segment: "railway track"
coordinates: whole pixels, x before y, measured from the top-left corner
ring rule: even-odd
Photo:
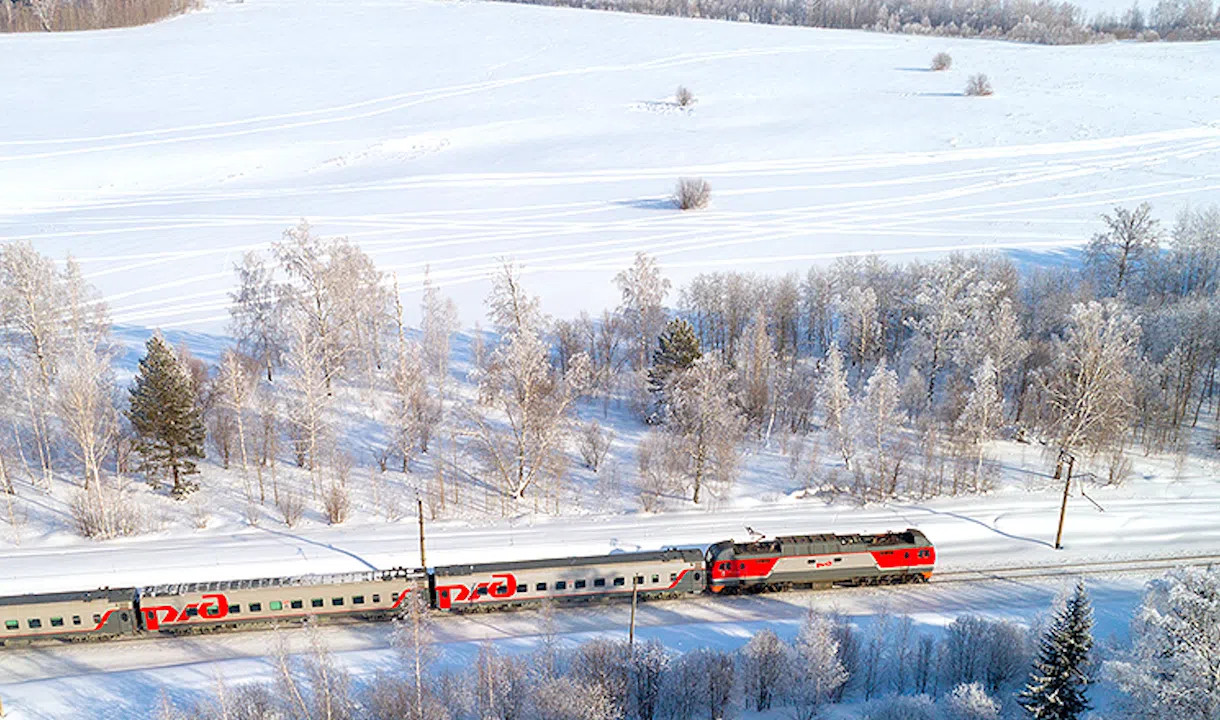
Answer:
[[[1002,579],[1013,579],[1143,572],[1172,569],[1178,567],[1206,567],[1220,564],[1220,554],[1148,558],[1070,563],[1055,565],[1014,566],[979,569],[936,571],[929,581],[933,583],[960,582],[975,582]]]

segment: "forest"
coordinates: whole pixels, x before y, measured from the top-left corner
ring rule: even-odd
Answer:
[[[1049,474],[1067,457],[1102,485],[1124,483],[1134,455],[1214,453],[1220,347],[1220,210],[1188,210],[1164,227],[1145,205],[1104,214],[1078,261],[1019,264],[1001,254],[960,255],[896,266],[872,257],[850,257],[797,274],[707,273],[673,289],[656,259],[640,254],[614,278],[622,302],[599,315],[547,318],[516,265],[505,259],[486,300],[488,328],[459,329],[455,306],[430,282],[423,291],[419,327],[407,327],[396,281],[351,241],[319,236],[306,222],[288,229],[267,254],[249,253],[234,267],[229,346],[208,363],[156,332],[147,340],[137,369],[123,366],[104,302],[71,259],[59,263],[20,241],[0,246],[0,493],[2,517],[18,531],[24,503],[52,496],[67,504],[77,532],[94,539],[145,532],[144,498],[188,498],[201,486],[240,498],[254,524],[264,508],[291,527],[312,507],[333,524],[348,519],[357,486],[393,520],[420,496],[432,518],[558,513],[603,483],[614,483],[644,511],[707,505],[729,496],[747,452],[779,447],[792,485],[822,496],[866,502],[990,491],[1001,472],[988,450],[996,438],[1027,444],[1041,454]],[[633,466],[603,472],[604,459],[632,433]],[[179,513],[200,511],[186,501]]]

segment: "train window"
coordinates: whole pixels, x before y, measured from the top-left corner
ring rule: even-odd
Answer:
[[[547,583],[536,583],[535,590],[539,592],[547,591]]]
[[[28,627],[31,629],[36,629],[41,627],[41,619],[29,619],[27,622]]]
[[[250,611],[256,613],[261,612],[262,608],[261,603],[256,602],[252,602],[249,607]]]
[[[197,617],[199,613],[198,608],[194,607],[188,607],[185,612],[187,617]]]
[[[303,600],[294,600],[289,602],[292,609],[303,609]]]
[[[50,617],[50,623],[52,627],[60,627],[64,626],[64,622],[62,617]]]
[[[122,622],[127,622],[129,618],[128,617],[128,613],[124,612],[120,615]]]
[[[842,557],[838,557],[834,559],[834,562],[840,562],[844,559]]]
[[[594,580],[594,587],[604,587],[606,583],[605,578],[598,578]]]
[[[19,629],[19,621],[15,620],[5,620],[5,628],[8,630],[15,630]]]
[[[80,616],[73,616],[72,620],[73,624],[77,626],[81,625],[82,621]]]
[[[670,573],[669,579],[671,583],[677,580],[677,574],[675,573]]]
[[[557,581],[555,584],[555,590],[565,590],[567,585],[566,581]]]
[[[625,585],[625,578],[621,577],[617,577],[613,579],[613,586],[620,587]]]
[[[269,604],[269,609],[272,611],[279,611],[283,609],[283,605],[282,601],[271,601]]]
[[[357,595],[352,597],[352,603],[355,605],[364,604],[365,600],[364,595]]]
[[[516,593],[528,593],[528,584],[518,584],[516,587]]]
[[[920,550],[918,556],[921,557],[928,557],[930,554],[928,550]]]
[[[241,614],[242,609],[240,604],[233,604],[229,606],[229,612],[232,614]]]
[[[96,626],[97,625],[101,623],[101,615],[95,613],[93,616],[93,622]]]
[[[372,597],[372,602],[375,603],[379,603],[380,601],[380,595],[378,594],[373,594]]]
[[[640,585],[644,584],[645,580],[644,576],[635,576],[633,583],[635,585]]]
[[[323,598],[315,598],[311,600],[311,606],[316,608],[317,607],[323,607],[324,603]]]
[[[332,606],[344,606],[344,597],[332,597]]]
[[[659,582],[659,576],[657,575],[652,575],[651,580],[651,582],[655,584]]]
[[[815,564],[819,561],[815,558],[814,558],[807,560],[807,564]]]
[[[586,580],[576,580],[575,583],[575,589],[581,589],[586,587]]]
[[[694,575],[694,580],[698,581],[701,578],[701,574],[699,572],[695,572]]]
[[[481,586],[476,589],[476,595],[481,596],[485,596],[488,592],[488,588],[485,586]]]

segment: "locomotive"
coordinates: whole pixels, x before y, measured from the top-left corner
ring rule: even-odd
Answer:
[[[625,599],[689,598],[709,593],[761,592],[801,587],[922,582],[932,577],[936,550],[921,531],[909,530],[876,534],[786,536],[746,543],[716,542],[702,549],[696,547],[554,559],[441,566],[430,568],[161,585],[142,588],[109,588],[88,591],[0,597],[0,647],[40,640],[102,640],[128,636],[226,630],[314,618],[383,619],[402,613],[408,601],[423,604],[432,611],[453,613],[526,607],[544,602],[571,603]]]

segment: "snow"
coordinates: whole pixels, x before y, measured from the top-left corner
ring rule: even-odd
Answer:
[[[1220,184],[1214,171],[1220,131],[1212,109],[1220,92],[1217,43],[1169,43],[1058,47],[768,26],[490,3],[286,1],[254,0],[240,4],[213,2],[203,11],[144,28],[64,35],[27,34],[0,38],[0,53],[21,71],[0,79],[0,105],[23,110],[0,114],[0,238],[25,238],[53,257],[74,253],[124,325],[222,331],[233,262],[245,250],[264,249],[300,217],[359,242],[387,270],[396,271],[413,310],[425,266],[456,297],[467,327],[481,314],[486,275],[502,255],[524,262],[547,310],[565,317],[615,303],[610,277],[639,249],[655,254],[676,285],[701,270],[788,271],[847,254],[874,253],[902,258],[973,248],[1004,248],[1040,254],[1080,245],[1096,229],[1098,214],[1116,204],[1151,200],[1162,218],[1189,203],[1204,203]],[[704,176],[713,186],[711,209],[679,214],[665,200],[678,176]],[[968,74],[988,73],[998,94],[987,99],[960,96]],[[669,97],[680,83],[695,92],[695,107],[679,110]],[[933,53],[952,53],[952,71],[925,71]]]

